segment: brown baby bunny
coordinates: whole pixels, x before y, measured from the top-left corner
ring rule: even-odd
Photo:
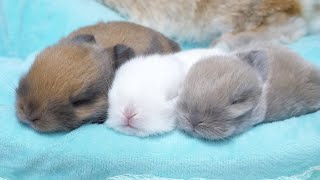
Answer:
[[[16,113],[19,120],[24,123],[41,132],[70,131],[86,123],[101,123],[106,119],[108,106],[108,99],[107,94],[113,80],[115,72],[123,63],[137,55],[157,53],[171,53],[179,50],[179,46],[159,33],[147,28],[130,23],[120,22],[114,22],[112,23],[102,23],[92,26],[82,28],[72,33],[58,43],[45,49],[37,56],[35,61],[26,75],[21,78],[16,93]]]
[[[266,45],[252,44],[252,46],[240,49],[233,55],[223,56],[213,56],[197,63],[192,67],[186,79],[177,103],[177,118],[179,128],[193,135],[204,138],[213,140],[222,139],[236,135],[245,131],[260,123],[277,121],[313,112],[320,109],[320,70],[312,64],[307,62],[300,56],[286,48],[278,45]]]

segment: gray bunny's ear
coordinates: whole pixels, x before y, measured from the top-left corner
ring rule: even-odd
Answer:
[[[96,42],[95,37],[93,35],[89,34],[79,34],[81,35],[77,35],[71,39],[71,42],[76,43],[82,44],[83,43],[95,44]]]
[[[268,77],[269,69],[268,55],[266,51],[262,50],[254,50],[250,51],[242,52],[236,54],[241,60],[247,63],[252,67],[257,70],[257,71],[261,76],[263,81],[266,81]]]

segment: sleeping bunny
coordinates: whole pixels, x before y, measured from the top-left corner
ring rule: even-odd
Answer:
[[[177,116],[179,128],[195,136],[213,140],[222,139],[239,134],[247,130],[260,123],[283,120],[292,117],[298,116],[316,111],[320,108],[320,70],[313,65],[307,62],[301,57],[287,48],[278,45],[266,44],[252,44],[248,47],[244,47],[233,54],[222,56],[213,56],[195,64],[191,69],[185,80],[181,93],[177,101]]]
[[[38,55],[29,72],[20,79],[19,85],[16,91],[16,114],[20,121],[30,126],[36,130],[44,132],[61,131],[70,131],[86,123],[103,122],[106,118],[106,114],[108,106],[108,99],[107,92],[112,83],[115,72],[123,63],[135,56],[146,54],[160,53],[164,54],[179,51],[179,45],[157,32],[145,27],[131,23],[123,22],[112,22],[110,23],[101,23],[76,30],[56,44],[45,49]]]

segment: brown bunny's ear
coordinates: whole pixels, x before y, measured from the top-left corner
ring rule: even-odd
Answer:
[[[71,39],[71,42],[76,43],[83,44],[81,43],[95,44],[96,42],[95,37],[93,35],[89,34],[79,34],[81,35],[77,35]]]
[[[132,48],[122,44],[118,44],[111,48],[110,50],[113,56],[113,67],[114,69],[118,69],[122,64],[131,59],[134,57],[135,57],[135,53],[133,49]]]

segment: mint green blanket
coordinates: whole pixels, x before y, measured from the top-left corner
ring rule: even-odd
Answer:
[[[103,125],[87,125],[68,133],[54,134],[40,134],[18,123],[14,113],[14,90],[21,75],[26,72],[33,61],[35,53],[78,27],[94,23],[98,21],[122,20],[120,16],[96,2],[88,0],[0,0],[0,122],[1,126],[0,135],[0,177],[7,179],[104,179],[108,177],[112,179],[171,178],[179,178],[252,179],[320,179],[320,112],[315,113],[279,122],[261,125],[229,141],[215,142],[208,142],[193,138],[176,131],[163,136],[142,139],[119,134],[107,128]],[[312,62],[320,66],[320,35],[307,37],[289,46]]]

